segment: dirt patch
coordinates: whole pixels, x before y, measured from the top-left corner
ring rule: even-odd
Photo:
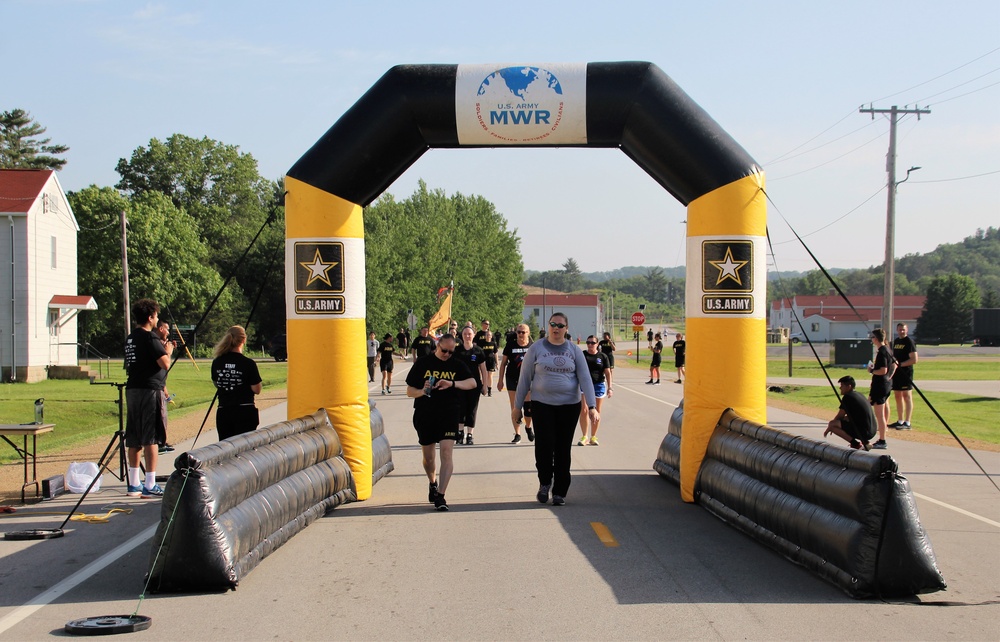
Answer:
[[[961,447],[952,436],[925,432],[918,429],[907,431],[900,431],[889,429],[887,433],[887,439],[898,439],[902,441],[907,441],[959,448]],[[828,421],[832,416],[829,411],[769,397],[767,402],[769,406]],[[992,452],[1000,452],[1000,445],[964,437],[963,442],[970,449]]]
[[[56,452],[46,452],[44,435],[38,439],[38,458],[37,467],[39,480],[58,474],[65,474],[71,462],[98,462],[112,435],[94,441]],[[23,464],[20,460],[0,465],[0,505],[20,505],[21,485],[23,481]],[[197,434],[205,415],[205,409],[200,409],[181,417],[169,417],[168,432],[168,443],[177,444],[192,438]],[[262,410],[286,401],[288,392],[284,389],[265,390],[256,400],[257,407]],[[173,468],[172,452],[160,458],[157,474],[168,474]],[[214,410],[205,425],[205,430],[210,430],[215,428]],[[34,490],[33,486],[27,489],[26,503],[37,501],[30,497]],[[106,475],[104,483],[114,482],[114,478]],[[201,438],[198,444],[203,445],[209,442]],[[112,468],[116,473],[117,461],[113,461]],[[0,445],[9,448],[6,443]]]

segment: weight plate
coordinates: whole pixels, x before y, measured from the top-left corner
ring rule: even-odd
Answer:
[[[64,627],[65,632],[77,635],[107,635],[136,632],[148,629],[151,625],[151,618],[147,616],[133,615],[107,615],[70,621]]]
[[[4,539],[16,541],[31,540],[39,540],[59,538],[64,536],[64,531],[61,529],[33,529],[35,530],[13,531],[4,533]]]

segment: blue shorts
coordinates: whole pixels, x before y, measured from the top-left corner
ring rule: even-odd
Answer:
[[[605,381],[600,383],[594,383],[595,395],[596,398],[605,398],[607,395],[607,386]]]

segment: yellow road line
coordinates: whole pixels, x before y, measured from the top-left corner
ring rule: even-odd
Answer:
[[[607,547],[618,547],[619,543],[612,534],[609,528],[601,522],[591,522],[591,525],[599,540]]]

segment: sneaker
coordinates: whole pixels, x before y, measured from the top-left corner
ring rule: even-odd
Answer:
[[[661,384],[660,380],[656,380],[653,385],[659,385]]]
[[[513,440],[509,443],[515,444],[519,443],[521,440],[521,435],[516,433],[515,434]]]
[[[550,485],[541,485],[536,495],[537,502],[544,504],[548,502],[549,497]]]
[[[126,495],[129,497],[141,497],[143,489],[140,485],[133,486],[131,485],[127,485],[127,490]]]
[[[850,446],[851,449],[859,450],[863,447],[862,446],[861,442],[855,439],[851,441]]]
[[[148,488],[143,486],[141,490],[141,498],[148,499],[161,498],[164,493],[162,488],[158,484],[154,484],[153,488]]]
[[[882,450],[887,449],[887,442],[883,439],[879,439],[871,445],[871,449],[878,449]]]
[[[647,385],[651,385],[655,382],[651,379],[644,383]]]
[[[565,501],[564,497],[557,495],[552,495],[552,506],[561,506],[565,505]]]
[[[488,388],[488,392],[487,395],[488,397],[492,397],[492,388]]]
[[[903,423],[903,422],[898,421],[898,420],[894,422],[887,425],[889,426],[886,427],[893,428],[898,428],[902,427]]]
[[[525,428],[527,436],[529,442],[533,442],[535,438],[535,434],[533,428],[529,427]]]
[[[869,442],[863,440],[862,445],[863,448],[866,452],[871,450],[871,446]]]
[[[434,506],[437,511],[448,511],[449,509],[448,505],[445,498],[444,494],[437,493],[434,500]]]
[[[386,395],[386,389],[383,388],[381,391],[382,396],[383,395]]]
[[[596,436],[592,436],[590,439],[590,445],[594,446],[598,446],[600,445],[598,440]]]
[[[900,429],[905,430],[912,430],[911,425],[909,421],[904,421],[906,422],[902,422],[901,427]]]
[[[681,384],[682,382],[682,380],[678,379],[673,382],[676,384]]]
[[[474,445],[474,441],[472,433],[471,432],[467,434],[465,442],[466,445]]]
[[[585,437],[580,439],[577,445],[580,446],[586,446],[588,443],[588,439]]]
[[[389,387],[387,387],[386,390],[386,394],[391,394],[391,391]]]
[[[458,433],[456,440],[456,445],[461,445],[465,443],[465,434],[464,430],[459,430]]]
[[[437,495],[438,495],[438,486],[437,482],[430,482],[429,485],[428,501],[431,503],[434,503]]]

